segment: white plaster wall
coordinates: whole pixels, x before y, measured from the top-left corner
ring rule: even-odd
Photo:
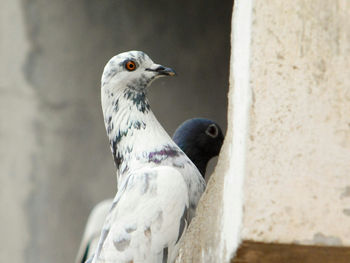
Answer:
[[[245,172],[246,146],[250,118],[249,113],[251,103],[250,74],[250,50],[251,28],[252,1],[236,0],[234,4],[232,20],[230,72],[230,85],[228,94],[227,129],[223,146],[214,172],[211,176],[205,192],[200,201],[196,211],[196,217],[192,220],[183,242],[176,262],[189,262],[229,262],[233,256],[240,243],[240,236],[243,202],[243,183]]]
[[[251,112],[251,118],[248,147],[245,192],[243,239],[256,241],[310,244],[341,245],[350,245],[350,18],[350,2],[346,0],[328,1],[321,0],[315,1],[296,0],[292,1],[255,1],[253,16],[252,41],[251,84],[254,96]]]
[[[350,2],[345,0],[331,1],[298,1],[253,1],[252,20],[247,12],[244,20],[241,15],[250,4],[246,1],[236,1],[233,22],[231,69],[228,115],[228,128],[224,145],[215,171],[197,209],[197,216],[192,222],[181,248],[178,262],[223,262],[236,250],[239,239],[253,241],[342,246],[350,246],[350,46]],[[243,224],[239,232],[240,207],[243,203]],[[251,23],[251,44],[247,39],[245,33]],[[244,197],[238,193],[244,176]],[[247,61],[249,65],[248,72],[244,69]],[[246,51],[245,46],[250,52],[250,58]]]

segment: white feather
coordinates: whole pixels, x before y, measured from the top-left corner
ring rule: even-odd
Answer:
[[[87,222],[79,249],[76,258],[75,263],[83,263],[84,255],[88,258],[90,258],[97,247],[101,231],[107,215],[110,209],[114,199],[106,199],[96,205],[93,209],[90,214]]]
[[[115,208],[108,216],[103,230],[106,234],[106,238],[102,246],[99,251],[96,262],[162,262],[164,248],[168,247],[170,262],[174,260],[176,256],[176,247],[179,243],[178,239],[181,219],[184,213],[185,208],[189,205],[187,186],[182,176],[176,169],[166,166],[151,168],[144,168],[130,174],[114,199]],[[149,175],[145,178],[145,174]]]
[[[101,99],[106,128],[117,167],[118,191],[103,228],[97,249],[92,260],[93,263],[102,262],[153,262],[173,262],[178,252],[178,244],[195,212],[198,201],[205,188],[205,182],[197,168],[172,140],[157,120],[151,111],[146,97],[146,87],[159,75],[156,70],[161,65],[155,64],[144,52],[133,51],[121,54],[111,59],[105,68],[102,79]],[[130,73],[124,69],[125,61],[131,59],[137,63],[138,68]]]

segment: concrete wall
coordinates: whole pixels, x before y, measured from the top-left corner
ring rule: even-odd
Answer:
[[[256,0],[253,11],[251,81],[254,98],[251,108],[250,132],[248,138],[247,171],[245,181],[245,206],[243,239],[259,241],[307,244],[340,245],[350,245],[350,201],[349,197],[350,171],[350,24],[349,20],[350,4],[347,0],[329,1],[318,0],[309,2],[301,1],[275,2],[268,6]]]
[[[228,120],[228,130],[218,164],[198,207],[197,216],[191,225],[180,252],[179,262],[227,262],[242,241],[238,256],[230,262],[270,263],[322,262],[350,262],[350,188],[349,183],[350,165],[350,4],[347,0],[323,1],[265,1],[236,0],[235,4],[233,22]]]
[[[155,83],[149,93],[153,110],[170,134],[185,119],[197,116],[208,117],[217,121],[225,130],[226,122],[226,100],[229,58],[229,38],[232,1],[221,1],[220,5],[212,1],[179,1],[173,2],[147,1],[82,1],[2,0],[0,4],[0,146],[0,190],[0,253],[2,260],[14,262],[73,262],[89,211],[99,200],[115,195],[114,170],[100,109],[100,77],[104,65],[110,57],[125,50],[138,49],[145,51],[157,62],[173,67],[180,75],[174,79],[163,79]]]
[[[250,37],[252,0],[235,0],[232,21],[231,44],[230,73],[230,86],[228,96],[227,130],[224,142],[215,171],[211,176],[197,208],[196,216],[192,221],[181,245],[177,263],[206,262],[228,262],[239,246],[243,203],[243,183],[245,168],[246,146],[246,140],[249,117],[249,109],[251,101],[250,78]]]

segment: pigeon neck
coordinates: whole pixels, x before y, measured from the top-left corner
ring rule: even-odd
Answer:
[[[200,150],[192,148],[191,149],[187,148],[186,150],[184,147],[184,151],[185,151],[187,155],[195,165],[200,172],[204,179],[205,175],[206,169],[208,163],[210,159],[201,152]]]
[[[117,172],[118,182],[120,177],[128,172],[131,167],[137,169],[147,164],[158,163],[159,159],[157,153],[163,153],[164,156],[174,154],[181,150],[172,141],[166,132],[157,120],[151,110],[144,90],[138,90],[131,88],[126,88],[125,90],[115,93],[102,89],[102,103],[105,125]]]
[[[197,157],[193,157],[193,159],[190,157],[191,160],[193,160],[193,162],[196,166],[197,168],[200,172],[204,179],[205,176],[207,165],[209,161],[209,159],[201,158],[198,156]]]

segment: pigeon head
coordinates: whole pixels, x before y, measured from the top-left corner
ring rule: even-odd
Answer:
[[[174,141],[187,155],[197,167],[203,176],[204,177],[206,169],[207,164],[211,158],[218,155],[222,146],[224,138],[222,131],[219,125],[213,121],[203,118],[196,118],[185,121],[176,131],[173,136]]]
[[[104,69],[101,81],[101,102],[105,125],[118,174],[125,174],[129,167],[130,162],[150,161],[146,157],[148,152],[154,151],[169,144],[169,137],[158,122],[151,110],[149,102],[146,95],[149,84],[154,80],[163,76],[174,76],[175,72],[171,69],[155,63],[144,52],[138,51],[129,51],[117,55],[110,59]]]
[[[171,69],[155,63],[150,59],[148,55],[141,51],[129,51],[117,55],[112,58],[107,64],[104,69],[101,81],[102,83],[102,87],[107,86],[112,89],[130,88],[136,90],[140,90],[144,89],[155,79],[164,76],[172,76],[176,75],[175,71]]]

